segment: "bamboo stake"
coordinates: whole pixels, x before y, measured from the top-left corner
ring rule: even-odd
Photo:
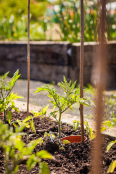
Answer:
[[[28,79],[27,88],[27,116],[29,116],[29,97],[30,83],[30,0],[28,0],[28,39],[27,52],[27,75]]]
[[[102,137],[101,133],[100,133],[103,116],[103,91],[105,87],[106,83],[106,62],[107,64],[105,53],[106,53],[104,41],[105,41],[105,19],[106,8],[105,10],[106,4],[106,0],[100,0],[101,2],[101,7],[100,24],[100,33],[99,39],[100,37],[99,49],[99,53],[97,58],[96,59],[96,86],[97,90],[96,107],[96,137],[94,146],[93,163],[93,173],[95,174],[99,174],[101,173],[101,169],[102,163],[101,163],[102,145]]]
[[[83,64],[84,50],[84,13],[83,0],[80,0],[81,8],[81,39],[80,54],[80,97],[83,98]],[[81,143],[84,143],[84,126],[83,111],[83,106],[84,105],[80,104],[80,115],[81,129]]]

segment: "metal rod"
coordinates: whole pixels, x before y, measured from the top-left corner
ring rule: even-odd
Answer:
[[[106,70],[107,60],[105,46],[106,48],[105,39],[105,28],[106,10],[106,0],[99,0],[101,1],[101,5],[100,22],[100,30],[99,37],[100,41],[98,50],[98,54],[96,58],[96,63],[95,67],[96,71],[95,74],[96,80],[95,78],[97,91],[96,102],[96,137],[94,146],[93,161],[93,173],[96,174],[100,174],[102,170],[101,169],[102,163],[101,163],[102,145],[102,136],[100,130],[101,130],[101,126],[103,117],[103,92],[105,88],[106,84]]]
[[[81,8],[81,39],[80,54],[80,97],[83,98],[83,64],[84,50],[84,13],[83,0],[80,0]],[[83,106],[84,105],[80,104],[80,115],[81,129],[81,143],[84,143],[84,125],[83,110]]]
[[[27,76],[28,80],[27,87],[27,116],[29,116],[29,98],[30,84],[30,0],[28,0],[28,38],[27,53]]]

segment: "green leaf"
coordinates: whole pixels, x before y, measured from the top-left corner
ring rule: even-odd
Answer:
[[[21,152],[23,151],[23,146],[24,148],[25,143],[23,143],[23,140],[22,142],[20,138],[16,138],[14,141],[15,147],[16,148]]]
[[[35,168],[35,166],[38,161],[36,157],[35,158],[35,154],[32,154],[28,160],[27,159],[27,163],[26,167],[27,165],[27,170],[31,170],[34,166]]]
[[[31,128],[36,134],[36,131],[33,120],[30,121]]]
[[[11,123],[12,115],[11,111],[7,111],[7,116],[9,125]]]
[[[49,106],[49,103],[47,106],[42,109],[42,115],[46,115],[47,110]]]
[[[90,106],[88,102],[86,100],[82,99],[81,100],[80,98],[79,103],[85,106]]]
[[[50,113],[50,116],[54,117],[56,120],[57,114],[55,114],[59,111],[54,111]]]
[[[104,125],[105,125],[109,127],[109,128],[113,127],[112,123],[109,119],[108,121],[105,121],[101,124]]]
[[[112,146],[116,143],[116,139],[115,141],[111,141],[108,145],[106,151],[108,152]]]
[[[27,147],[27,154],[31,154],[36,146],[38,145],[36,144],[42,144],[43,143],[43,139],[41,138],[34,140],[29,143]]]
[[[63,76],[64,82],[67,86],[67,81],[65,77],[66,76]]]
[[[23,120],[23,123],[27,123],[26,122],[32,119],[32,116],[28,116],[27,118]]]
[[[44,150],[40,150],[42,151],[37,152],[36,156],[37,154],[37,157],[42,158],[48,159],[52,159],[52,155],[46,151]]]
[[[113,95],[114,98],[116,98],[116,95]]]
[[[100,131],[101,132],[105,131],[106,129],[106,127],[102,127]]]
[[[77,130],[77,129],[79,126],[79,121],[75,120],[73,122],[73,129],[76,130]]]
[[[44,134],[44,136],[45,138],[48,134],[46,131]]]
[[[89,130],[89,137],[90,139],[94,139],[96,136],[96,135],[93,131],[91,127]]]
[[[13,172],[14,172],[14,174],[18,172],[19,166],[20,165],[16,165]]]
[[[110,165],[107,171],[107,173],[113,173],[116,167],[116,160],[114,160]]]
[[[69,140],[63,140],[63,145],[71,143]]]
[[[40,165],[40,174],[50,174],[50,172],[48,166],[45,162],[41,162]]]

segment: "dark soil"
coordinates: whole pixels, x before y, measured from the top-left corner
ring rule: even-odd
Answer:
[[[48,163],[51,173],[52,174],[70,174],[68,173],[75,174],[79,174],[79,173],[83,174],[87,174],[91,173],[92,166],[91,159],[91,153],[93,141],[91,141],[88,137],[86,142],[85,142],[83,146],[81,143],[75,143],[71,144],[71,143],[64,146],[64,148],[59,149],[58,141],[57,136],[58,127],[56,122],[53,121],[48,118],[39,118],[39,117],[35,119],[34,120],[36,130],[36,134],[30,129],[25,128],[27,129],[24,130],[27,134],[23,139],[25,143],[29,143],[31,141],[41,137],[44,137],[44,133],[52,131],[52,133],[56,136],[54,142],[51,142],[50,138],[49,137],[45,139],[43,144],[41,145],[37,145],[34,151],[35,152],[39,151],[43,149],[44,149],[51,153],[54,157],[54,159],[50,160],[44,160]],[[102,160],[102,169],[100,173],[105,174],[107,173],[107,170],[111,162],[116,159],[116,144],[112,147],[108,153],[106,153],[106,148],[109,142],[113,140],[114,140],[114,138],[103,134]],[[80,135],[81,133],[80,128],[79,128],[75,131],[74,131],[72,126],[63,123],[62,126],[62,137],[70,135]],[[34,167],[31,171],[27,171],[26,168],[26,164],[21,164],[19,168],[19,174],[35,174],[39,173],[39,166]],[[4,173],[4,158],[3,151],[0,147],[0,174]],[[13,115],[13,121],[17,119],[22,119],[26,118],[26,113],[22,112],[20,114],[14,112]],[[113,173],[115,174],[116,172],[116,168]],[[87,136],[86,131],[85,132],[85,136]]]

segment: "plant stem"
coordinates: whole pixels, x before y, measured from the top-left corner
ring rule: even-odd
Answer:
[[[4,121],[6,124],[6,111],[4,109]]]
[[[59,108],[59,114],[58,127],[59,139],[59,143],[61,140],[61,110]]]

